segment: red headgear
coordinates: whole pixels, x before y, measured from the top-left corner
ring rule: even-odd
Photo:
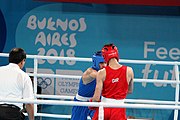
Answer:
[[[112,58],[116,58],[118,62],[119,60],[119,56],[117,47],[113,44],[107,44],[109,45],[104,45],[104,47],[102,49],[102,56],[103,56],[106,63],[108,64],[109,60]]]

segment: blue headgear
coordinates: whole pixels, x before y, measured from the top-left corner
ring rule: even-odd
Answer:
[[[95,53],[94,55],[93,53],[92,60],[93,63],[92,68],[98,71],[99,69],[100,71],[100,68],[99,63],[104,62],[105,62],[103,56],[102,57],[102,53],[103,52],[99,51]]]

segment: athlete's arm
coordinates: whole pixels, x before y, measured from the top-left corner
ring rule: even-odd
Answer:
[[[133,82],[134,76],[133,69],[131,67],[127,67],[127,80],[129,85],[128,88],[128,94],[131,94],[133,92],[134,80]]]
[[[96,81],[96,87],[94,95],[92,99],[93,103],[94,102],[100,101],[100,98],[103,86],[103,82],[105,78],[106,74],[106,73],[105,69],[101,69],[103,70],[99,70],[97,74]]]
[[[83,74],[82,78],[83,82],[83,84],[87,84],[91,82],[96,78],[97,72],[97,71],[91,68],[88,68]]]
[[[26,109],[28,114],[29,120],[34,120],[34,104],[24,104],[26,105]]]

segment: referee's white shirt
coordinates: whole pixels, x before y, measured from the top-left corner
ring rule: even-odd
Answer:
[[[31,80],[27,73],[26,73],[20,69],[18,65],[13,63],[9,63],[9,65],[4,66],[0,67],[0,97],[5,98],[24,98],[33,99],[34,97],[33,92],[33,88]],[[9,104],[13,104],[21,108],[22,108],[23,104],[21,103],[7,103]],[[6,103],[8,102],[0,102],[0,104]]]

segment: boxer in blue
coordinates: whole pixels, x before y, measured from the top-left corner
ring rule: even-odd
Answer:
[[[98,71],[106,66],[106,64],[102,55],[101,51],[99,51],[95,53],[92,58],[92,63],[93,63],[92,67],[88,68],[83,74],[80,80],[79,84],[79,88],[78,92],[73,100],[76,101],[86,102],[90,100],[94,94],[95,89],[96,85],[96,76]],[[73,106],[72,111],[71,120],[87,120],[87,117],[90,116],[92,118],[94,114],[94,110],[89,110],[87,106]]]

